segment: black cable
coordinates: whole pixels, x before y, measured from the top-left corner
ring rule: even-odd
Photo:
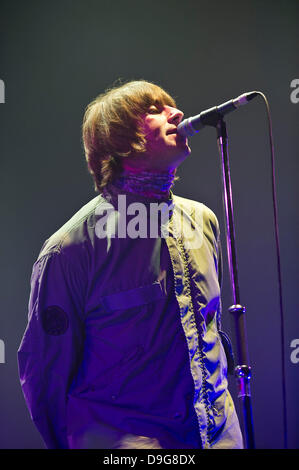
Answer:
[[[271,156],[272,180],[272,194],[274,218],[277,264],[279,291],[280,320],[281,326],[281,357],[282,379],[283,416],[283,426],[284,444],[284,448],[288,449],[287,417],[286,383],[285,362],[285,345],[284,322],[283,296],[282,293],[282,282],[280,254],[279,231],[278,225],[276,193],[275,172],[274,146],[273,139],[272,124],[269,104],[265,95],[261,91],[256,91],[263,99],[265,103],[267,111],[269,131],[269,135]]]

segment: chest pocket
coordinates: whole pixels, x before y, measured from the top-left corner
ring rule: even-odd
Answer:
[[[128,290],[115,293],[99,298],[100,309],[88,316],[86,324],[85,355],[79,375],[76,382],[77,392],[89,391],[93,390],[105,397],[118,393],[121,387],[137,373],[142,361],[152,335],[151,318],[152,304],[161,301],[166,298],[163,283],[158,280],[151,284]]]
[[[162,283],[159,281],[155,281],[154,283],[149,285],[143,286],[129,290],[117,292],[101,298],[100,300],[101,306],[105,311],[112,311],[117,310],[128,309],[143,305],[152,302],[159,300],[165,297],[165,292]]]

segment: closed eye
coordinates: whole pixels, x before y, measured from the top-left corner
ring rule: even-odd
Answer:
[[[148,113],[152,114],[159,113],[159,111],[157,107],[153,106],[151,106],[148,111]]]
[[[161,113],[163,109],[159,106],[153,105],[151,105],[148,110],[148,113],[153,114],[157,114]]]

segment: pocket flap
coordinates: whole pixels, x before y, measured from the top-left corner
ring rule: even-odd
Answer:
[[[143,286],[129,290],[118,292],[101,298],[101,303],[105,310],[116,310],[132,308],[138,306],[159,300],[165,297],[164,289],[162,285],[159,281],[155,281],[154,283],[149,285]]]

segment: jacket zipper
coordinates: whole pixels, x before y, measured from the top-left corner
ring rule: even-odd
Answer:
[[[202,349],[199,343],[199,354],[200,364],[202,372],[202,394],[207,420],[207,440],[209,445],[211,444],[209,435],[213,427],[213,424],[210,418],[209,413],[209,404],[210,406],[207,390],[207,374],[204,362],[203,353]],[[195,315],[192,295],[191,290],[191,278],[189,269],[187,256],[185,248],[181,239],[177,238],[178,243],[181,249],[183,258],[185,272],[186,274],[186,284],[185,282],[187,294],[191,301],[190,310],[195,320]],[[197,326],[196,324],[197,332],[198,330]]]

